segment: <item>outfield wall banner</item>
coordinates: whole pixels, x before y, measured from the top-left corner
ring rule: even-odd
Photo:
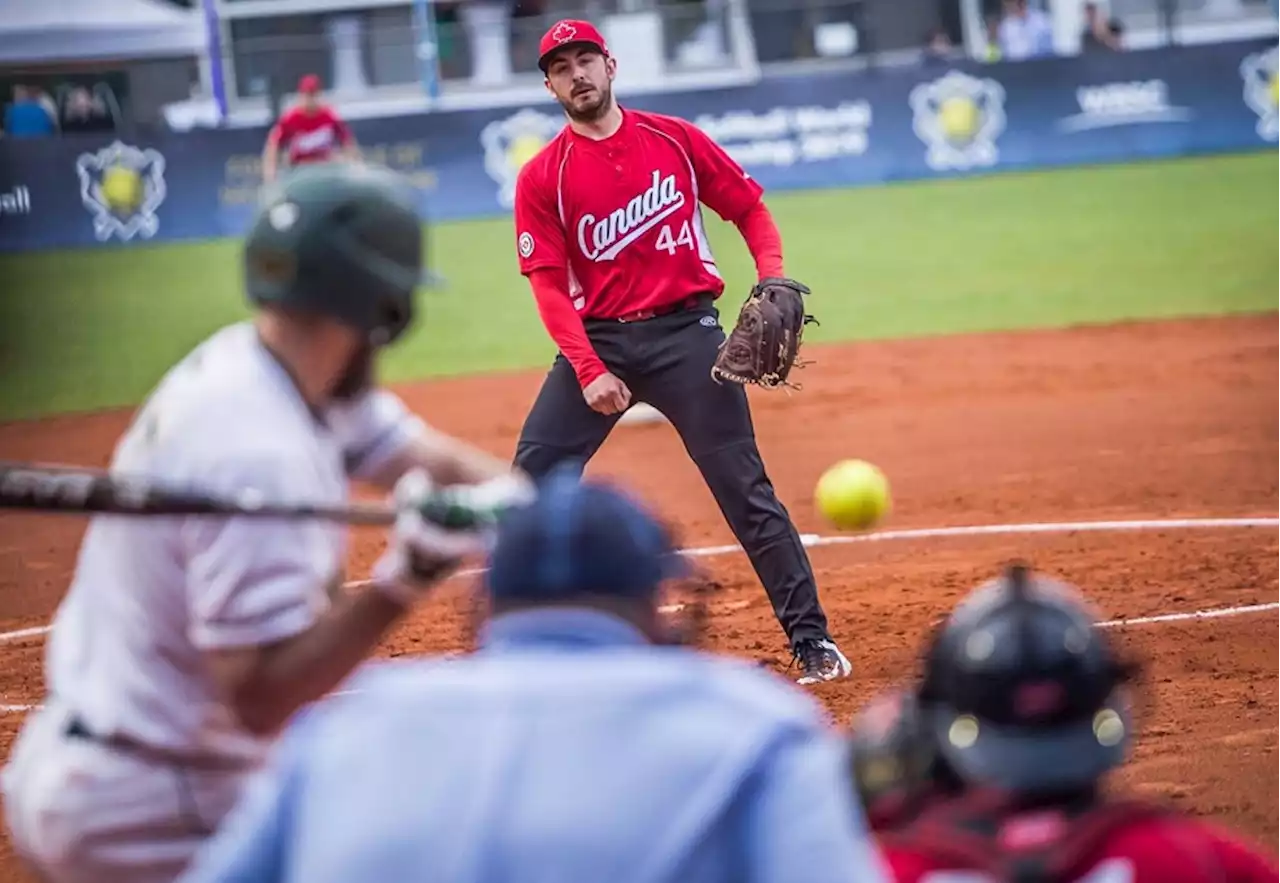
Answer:
[[[846,186],[983,172],[1253,149],[1277,143],[1277,49],[1274,42],[1246,42],[1002,64],[923,65],[850,74],[770,78],[750,87],[643,97],[631,106],[685,117],[704,127],[769,190]],[[260,154],[266,131],[250,129],[167,134],[131,141],[86,136],[34,141],[0,139],[0,252],[71,246],[135,246],[139,243],[234,236],[243,233],[260,191]],[[418,188],[424,216],[437,221],[483,217],[509,213],[517,171],[563,126],[557,107],[545,106],[428,114],[357,122],[352,126],[366,157],[408,174]]]

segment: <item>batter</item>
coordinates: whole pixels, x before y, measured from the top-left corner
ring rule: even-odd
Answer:
[[[370,591],[341,595],[347,531],[335,524],[297,520],[96,517],[89,524],[69,591],[57,611],[46,653],[46,702],[25,723],[3,776],[6,821],[18,852],[49,883],[163,883],[174,880],[235,801],[281,726],[301,707],[331,691],[373,650],[387,631],[462,555],[479,548],[479,537],[435,531],[413,516],[398,524]],[[333,164],[298,170],[268,198],[245,243],[248,296],[260,309],[254,320],[219,331],[168,372],[118,444],[111,469],[231,494],[252,487],[272,499],[342,503],[352,476],[403,493],[426,482],[522,484],[503,462],[427,428],[390,393],[372,387],[373,355],[409,327],[422,263],[421,231],[411,191],[399,176],[355,165]]]
[[[802,670],[799,682],[810,683],[848,676],[852,667],[831,637],[805,549],[766,472],[755,439],[746,393],[740,384],[713,381],[712,369],[725,336],[714,303],[725,289],[702,223],[701,202],[738,227],[752,254],[761,280],[784,276],[781,240],[758,186],[706,133],[681,119],[620,108],[611,92],[617,66],[598,30],[586,21],[559,21],[542,39],[539,65],[568,119],[567,127],[520,171],[515,198],[516,243],[521,271],[530,281],[544,325],[560,351],[526,420],[517,447],[515,464],[536,479],[567,459],[586,465],[634,399],[652,405],[672,422],[762,582]]]

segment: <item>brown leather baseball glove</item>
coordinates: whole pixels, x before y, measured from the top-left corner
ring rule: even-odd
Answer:
[[[798,359],[804,326],[818,321],[807,313],[803,297],[811,292],[809,288],[794,279],[772,277],[761,280],[753,287],[741,310],[735,325],[720,348],[711,373],[716,382],[728,381],[743,384],[755,384],[765,388],[787,387],[799,389],[787,380],[793,367],[804,367]]]

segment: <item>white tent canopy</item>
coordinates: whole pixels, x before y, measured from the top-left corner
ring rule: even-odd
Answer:
[[[111,58],[118,59],[192,55],[202,53],[207,46],[203,15],[199,10],[183,10],[155,0],[0,0],[0,64],[69,61]]]

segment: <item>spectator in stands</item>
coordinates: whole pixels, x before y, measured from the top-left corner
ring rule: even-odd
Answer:
[[[1124,29],[1118,19],[1105,17],[1095,2],[1086,2],[1083,7],[1085,25],[1082,33],[1081,44],[1081,52],[1118,51],[1123,48],[1121,37]]]
[[[1026,0],[1004,0],[1004,16],[999,27],[998,40],[1002,56],[1005,60],[1016,61],[1052,55],[1054,51],[1052,25],[1048,15],[1042,9],[1029,7]]]
[[[547,16],[547,0],[514,0],[512,16],[512,55],[517,71],[537,71],[538,51],[540,39],[548,24],[542,20]]]
[[[464,75],[459,53],[459,36],[461,27],[458,11],[459,0],[435,0],[430,4],[434,16],[439,64],[442,78],[460,78]]]
[[[34,99],[45,109],[52,119],[56,130],[59,124],[59,115],[57,102],[52,98],[47,90],[42,86],[37,85],[31,87],[31,93]]]
[[[7,136],[13,138],[35,138],[52,136],[57,132],[56,118],[41,101],[37,90],[24,85],[15,85],[13,89],[13,102],[5,109],[4,120],[4,131]]]
[[[936,26],[929,31],[923,53],[922,60],[926,65],[935,64],[942,64],[951,60],[955,54],[955,48],[947,32],[941,26]]]
[[[95,98],[85,87],[77,86],[68,93],[63,109],[61,129],[65,133],[88,133],[113,131],[114,123],[106,107],[100,98]]]
[[[1000,45],[999,31],[1001,20],[1000,15],[992,13],[985,16],[985,25],[986,47],[983,56],[983,61],[991,64],[1002,60]]]

